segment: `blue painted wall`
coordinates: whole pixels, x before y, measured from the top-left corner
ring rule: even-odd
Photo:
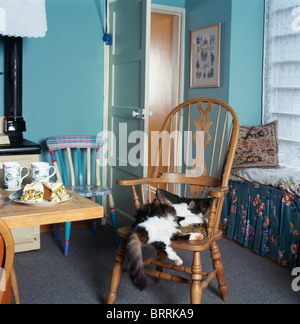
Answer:
[[[45,39],[24,39],[23,109],[28,131],[25,133],[25,137],[43,145],[44,151],[43,159],[50,159],[44,146],[47,136],[69,134],[94,134],[102,130],[103,87],[103,51],[104,45],[102,41],[103,30],[104,0],[46,0],[47,9],[48,31]],[[186,50],[185,99],[204,96],[213,97],[228,101],[237,111],[242,124],[258,124],[261,119],[262,61],[263,15],[263,0],[153,0],[153,3],[182,7],[186,7]],[[189,89],[190,30],[218,22],[222,22],[221,83],[221,88],[203,89]],[[4,77],[0,75],[0,115],[4,115]],[[4,39],[0,37],[0,71],[4,71]]]
[[[230,68],[229,99],[229,103],[238,110],[241,125],[257,125],[261,124],[262,114],[262,96],[263,74],[263,67],[264,9],[264,0],[232,0],[231,37]]]
[[[188,0],[152,0],[152,3],[157,4],[172,6],[176,7],[185,8],[186,2],[186,1],[190,1]]]
[[[23,113],[27,126],[26,138],[43,145],[45,153],[45,139],[52,135],[75,134],[94,134],[102,130],[103,82],[103,43],[102,39],[103,31],[103,0],[52,0],[46,2],[48,29],[46,37],[42,39],[24,39],[23,46]],[[3,81],[4,77],[0,75],[0,115],[4,115],[3,94],[4,88]],[[2,69],[4,52],[3,51],[3,39],[0,39],[0,72]],[[41,158],[49,158],[48,153]]]
[[[0,116],[3,116],[4,112],[4,75],[0,75]],[[4,43],[0,35],[0,72],[4,72]]]
[[[186,0],[186,7],[186,64],[185,66],[186,70],[185,77],[186,75],[185,83],[186,85],[185,98],[190,99],[200,97],[210,97],[220,99],[228,103],[229,85],[230,50],[231,20],[231,0]],[[191,30],[218,23],[222,22],[221,41],[222,44],[221,49],[221,88],[211,88],[191,89],[190,86],[190,34]]]
[[[261,124],[262,99],[263,59],[264,13],[264,0],[186,0],[187,25],[186,34],[187,43],[186,50],[186,86],[185,97],[188,99],[199,97],[212,97],[217,98],[229,103],[236,110],[241,124],[246,125],[256,125]],[[189,89],[190,68],[189,64],[190,50],[190,30],[217,23],[222,22],[221,57],[221,88],[195,89]]]

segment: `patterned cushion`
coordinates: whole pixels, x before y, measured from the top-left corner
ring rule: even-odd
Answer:
[[[238,144],[234,162],[233,169],[250,168],[256,167],[263,168],[275,168],[279,167],[278,156],[278,122],[274,120],[274,122],[256,127],[246,126],[241,126]]]

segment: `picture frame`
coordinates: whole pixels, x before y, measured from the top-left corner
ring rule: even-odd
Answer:
[[[221,23],[216,24],[196,29],[191,31],[191,46],[190,69],[190,88],[220,88],[220,75],[221,31]]]

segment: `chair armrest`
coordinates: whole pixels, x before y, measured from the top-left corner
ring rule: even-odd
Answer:
[[[116,184],[120,186],[134,186],[138,185],[154,183],[155,182],[153,178],[139,178],[141,179],[125,180],[120,179],[116,181]]]
[[[208,195],[214,198],[221,198],[225,196],[229,191],[229,187],[219,186],[221,187],[218,187],[211,189],[208,190]]]
[[[221,183],[221,179],[212,177],[205,176],[195,177],[189,177],[184,174],[163,173],[154,178],[142,178],[131,180],[117,180],[117,185],[124,186],[131,186],[147,184],[156,184],[161,183],[168,184],[166,183],[179,184],[184,184],[198,186],[218,187]]]

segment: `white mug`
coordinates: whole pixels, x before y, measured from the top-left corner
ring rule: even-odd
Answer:
[[[52,166],[50,166],[48,162],[36,162],[31,164],[31,169],[32,181],[35,182],[49,182],[50,178],[52,178],[56,173],[56,168]],[[50,175],[50,170],[52,169],[54,170]]]
[[[4,189],[10,191],[16,191],[21,189],[22,183],[24,179],[28,176],[30,172],[29,168],[24,166],[22,167],[21,163],[17,162],[9,162],[3,164],[3,168],[4,172],[3,171],[4,179]],[[27,174],[23,177],[22,178],[22,173],[23,169],[27,169]]]

